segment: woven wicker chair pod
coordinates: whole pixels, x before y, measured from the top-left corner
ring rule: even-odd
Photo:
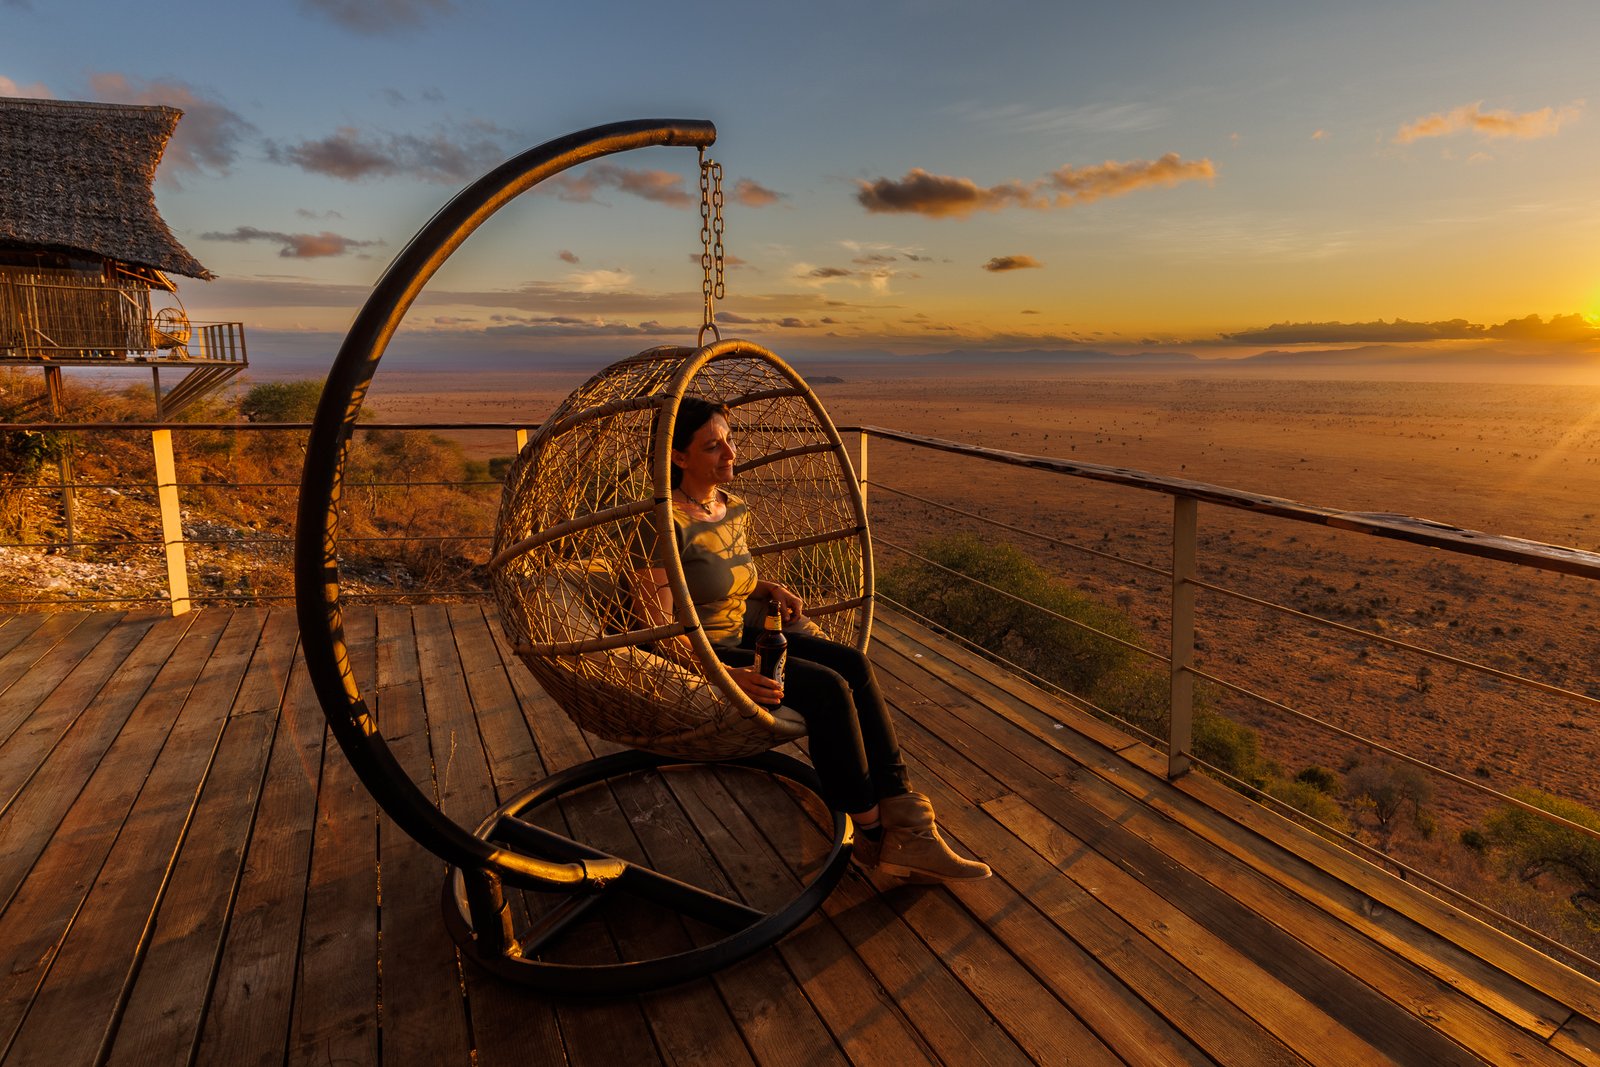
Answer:
[[[603,370],[568,397],[523,450],[507,474],[490,570],[502,620],[518,654],[548,692],[582,728],[618,743],[676,757],[709,761],[750,755],[804,734],[804,722],[790,709],[767,710],[747,698],[716,659],[690,600],[674,537],[654,539],[653,530],[670,528],[669,450],[679,402],[687,394],[727,402],[739,454],[733,491],[751,505],[750,548],[762,577],[787,584],[806,600],[808,618],[825,637],[865,649],[871,627],[872,562],[862,495],[843,444],[812,390],[779,358],[756,344],[728,339],[700,349],[654,348]],[[631,611],[631,575],[645,555],[666,571],[677,608],[676,623],[649,628]],[[639,645],[686,633],[701,660],[702,676]]]

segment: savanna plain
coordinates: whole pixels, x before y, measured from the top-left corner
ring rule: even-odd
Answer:
[[[1235,377],[1222,370],[1103,375],[1022,364],[917,364],[801,364],[837,426],[879,426],[989,447],[1178,477],[1347,511],[1418,516],[1466,528],[1591,550],[1600,550],[1600,384],[1459,383]],[[1201,668],[1325,722],[1393,745],[1497,789],[1529,784],[1594,806],[1599,745],[1592,705],[1514,686],[1449,663],[1391,649],[1351,634],[1202,590],[1196,619]],[[1592,582],[1207,505],[1199,517],[1201,580],[1344,624],[1591,696],[1600,696],[1593,653],[1600,613]],[[1166,496],[876,441],[869,454],[869,502],[880,569],[896,565],[897,545],[912,547],[930,530],[985,527],[898,494],[900,490],[1063,541],[1162,568],[1170,566],[1171,500]],[[440,386],[435,375],[402,376],[372,401],[388,419],[493,421],[543,418],[579,378],[549,372],[535,377]],[[1166,652],[1169,585],[1159,576],[1040,539],[991,528],[982,536],[1009,539],[1067,580],[1131,615],[1155,650]],[[1225,708],[1257,726],[1265,751],[1289,768],[1346,763],[1362,755],[1337,735],[1253,701],[1226,695]],[[1446,788],[1435,797],[1443,822],[1459,824],[1481,815],[1483,800]],[[486,456],[505,450],[497,435],[466,440],[468,452]]]

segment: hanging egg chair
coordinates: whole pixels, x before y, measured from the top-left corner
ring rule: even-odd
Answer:
[[[656,347],[603,370],[568,398],[521,452],[507,475],[489,571],[503,624],[517,654],[566,714],[590,732],[629,748],[561,771],[510,798],[472,829],[449,818],[398,762],[367,705],[350,664],[341,603],[338,515],[346,454],[364,399],[385,348],[421,289],[463,241],[506,203],[540,182],[586,160],[652,145],[686,145],[701,149],[702,220],[716,204],[720,277],[720,182],[711,201],[707,176],[721,171],[702,157],[717,135],[711,123],[692,120],[640,120],[606,125],[559,138],[514,157],[457,194],[405,247],[378,282],[348,333],[328,376],[308,442],[298,513],[295,554],[296,599],[306,665],[331,731],[365,786],[396,825],[451,866],[444,888],[445,923],[465,956],[498,975],[555,995],[622,995],[660,988],[711,973],[774,943],[817,909],[844,872],[853,837],[847,816],[833,812],[831,849],[788,904],[766,912],[537,826],[533,812],[574,791],[677,764],[717,759],[777,776],[817,794],[817,778],[808,764],[769,749],[804,735],[804,724],[792,711],[761,708],[734,684],[701,631],[672,538],[660,539],[651,560],[665,570],[674,595],[677,619],[667,626],[641,626],[628,591],[643,529],[669,528],[668,452],[678,404],[697,394],[729,404],[742,451],[736,488],[752,505],[751,547],[762,572],[803,595],[812,624],[830,638],[865,649],[871,620],[872,567],[862,496],[837,432],[810,389],[786,363],[756,344],[719,338],[700,348]],[[723,932],[724,936],[672,955],[591,965],[555,962],[545,952],[588,908],[609,901],[650,901]],[[506,888],[565,895],[565,902],[530,929],[519,929]],[[654,653],[653,642],[686,635],[701,662],[698,674]],[[701,340],[712,326],[711,242],[706,235],[706,317]]]
[[[490,571],[502,619],[516,651],[549,694],[586,730],[630,747],[693,760],[719,760],[756,754],[803,735],[805,723],[789,709],[769,710],[755,703],[734,683],[706,640],[688,590],[675,538],[664,538],[654,562],[665,571],[679,615],[674,624],[649,628],[632,609],[630,579],[653,529],[672,529],[668,456],[679,402],[688,394],[728,403],[731,434],[740,444],[734,489],[750,506],[749,546],[762,576],[794,589],[807,603],[806,618],[825,638],[865,649],[870,623],[871,555],[863,502],[842,441],[811,389],[776,355],[748,341],[727,340],[698,349],[659,347],[607,367],[572,394],[523,449],[507,475]],[[651,650],[650,644],[687,635],[701,661],[699,674]]]

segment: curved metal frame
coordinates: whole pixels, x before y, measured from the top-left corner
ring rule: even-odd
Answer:
[[[338,509],[347,450],[366,393],[384,351],[419,292],[454,251],[497,210],[538,183],[582,162],[640,147],[678,145],[703,148],[715,143],[715,126],[704,120],[663,120],[617,122],[557,138],[513,157],[457,194],[416,234],[385,271],[350,328],[329,372],[308,441],[297,516],[295,571],[297,611],[308,672],[331,730],[362,783],[395,823],[424,847],[493,891],[473,894],[480,924],[496,918],[485,910],[502,882],[530,889],[598,893],[611,884],[632,885],[643,873],[624,861],[597,853],[554,861],[504,847],[461,827],[439,810],[399,764],[364,701],[352,669],[342,619],[337,542]],[[849,825],[836,823],[834,850],[822,877],[783,911],[712,947],[701,974],[775,941],[813,910],[839,876],[848,857]],[[682,962],[636,965],[657,985],[680,980]],[[447,908],[458,941],[470,948],[492,932],[460,925],[462,911]],[[528,982],[527,964],[514,961],[496,972]],[[598,979],[594,992],[613,991],[636,978]],[[569,976],[562,988],[575,988]]]
[[[444,909],[447,926],[465,953],[486,970],[551,995],[584,996],[637,994],[700,978],[746,958],[784,937],[821,905],[843,875],[853,845],[853,829],[845,813],[833,812],[832,850],[809,881],[784,907],[768,914],[635,864],[624,864],[624,873],[600,893],[574,896],[525,938],[514,936],[507,906],[497,884],[455,868],[445,882]],[[529,957],[554,941],[594,905],[620,895],[645,899],[730,933],[722,939],[669,956],[610,964],[564,964]],[[522,814],[578,789],[632,773],[696,763],[637,750],[628,750],[585,762],[545,779],[492,814],[477,830],[478,837],[513,840],[519,848],[547,852],[553,858],[611,858],[596,850],[521,820]],[[787,779],[817,794],[819,784],[813,768],[787,755],[769,751],[752,757],[722,761],[723,765],[749,768]]]

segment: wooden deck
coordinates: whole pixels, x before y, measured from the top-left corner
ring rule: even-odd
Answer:
[[[108,613],[0,616],[0,1061],[7,1065],[258,1063],[530,1064],[767,1063],[1325,1064],[1600,1063],[1600,987],[1196,775],[1168,784],[1157,754],[891,616],[875,630],[874,659],[897,714],[917,785],[933,796],[949,836],[996,867],[995,879],[952,889],[879,887],[852,871],[821,913],[776,948],[719,975],[663,994],[608,1003],[552,1002],[460,965],[438,913],[442,868],[379,814],[326,732],[297,656],[292,612],[210,609],[179,618]],[[358,672],[396,752],[458,821],[475,824],[503,792],[588,755],[588,746],[508,655],[478,605],[358,609],[349,619]],[[787,790],[751,774],[702,767],[623,785],[563,811],[575,831],[615,852],[735,881],[753,898],[784,890],[821,847],[817,827]],[[658,917],[620,915],[586,929],[567,952],[604,958],[616,933],[671,945],[695,933]]]

